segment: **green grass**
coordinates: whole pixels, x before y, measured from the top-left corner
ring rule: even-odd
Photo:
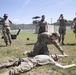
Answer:
[[[22,57],[26,57],[27,56],[22,54],[26,51],[30,51],[33,50],[34,44],[36,42],[37,38],[37,34],[36,34],[33,32],[21,31],[16,40],[12,40],[12,45],[10,46],[5,47],[5,43],[4,43],[3,39],[0,39],[0,62],[6,61],[6,60],[14,58]],[[65,37],[65,42],[64,40],[65,44],[64,46],[61,45],[66,54],[67,54],[70,56],[65,58],[61,58],[57,61],[64,65],[70,64],[72,63],[76,63],[76,61],[73,60],[76,59],[76,39],[74,33],[73,34],[72,30],[67,30]],[[30,71],[26,73],[22,74],[23,75],[47,75],[45,74],[50,75],[76,75],[76,67],[70,68],[71,69],[66,69],[64,70],[57,67],[53,65],[46,65],[44,66],[36,67]],[[49,51],[50,49],[50,54],[52,54],[56,53],[61,54],[54,45],[48,45]],[[3,70],[0,70],[0,73],[5,71],[5,69],[1,69]],[[29,40],[26,39],[29,38]]]

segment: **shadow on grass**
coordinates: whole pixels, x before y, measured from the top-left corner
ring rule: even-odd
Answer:
[[[34,45],[36,43],[27,43],[29,44],[25,44],[28,45]]]
[[[6,47],[6,45],[0,45],[0,47]]]
[[[68,43],[63,46],[75,46],[76,44],[76,43],[70,43],[72,44]]]

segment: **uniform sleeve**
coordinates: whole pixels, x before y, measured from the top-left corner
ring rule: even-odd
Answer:
[[[48,23],[46,21],[45,31],[48,32]]]
[[[57,41],[55,41],[57,40],[53,41],[53,43],[59,51],[63,54],[64,53],[63,50]]]
[[[33,61],[32,61],[27,58],[22,58],[23,61],[22,61],[20,65],[14,67],[10,70],[11,74],[9,75],[18,75],[16,74],[20,75],[20,73],[22,73],[26,72],[30,70],[34,67],[37,66],[33,64]]]
[[[4,19],[0,20],[0,25],[2,25],[3,20]]]
[[[11,24],[13,23],[9,20],[9,21]]]
[[[48,32],[45,32],[43,33],[38,36],[38,40],[40,44],[49,44],[49,37],[47,33]]]
[[[75,21],[75,18],[72,20]]]

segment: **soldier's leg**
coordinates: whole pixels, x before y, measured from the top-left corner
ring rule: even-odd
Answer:
[[[7,34],[10,45],[11,45],[12,41],[11,40],[11,36],[10,29],[7,29]]]
[[[61,42],[62,34],[60,32],[59,43]]]
[[[62,31],[61,27],[59,27],[59,33],[60,35],[59,40],[59,44],[61,41],[61,39],[62,35],[61,37],[62,33],[61,35]]]
[[[64,46],[64,40],[66,32],[66,28],[63,28],[62,35],[62,43]]]
[[[29,53],[27,53],[29,57],[30,56],[35,56],[40,54],[40,51],[42,47],[42,45],[37,41],[34,46],[33,51],[32,51]]]
[[[20,62],[22,63],[18,66],[13,68],[9,71],[9,75],[20,75],[18,74],[26,72],[32,69],[33,67],[34,66],[31,67],[28,62]]]
[[[41,49],[41,53],[45,55],[49,55],[49,51],[47,45],[44,45]]]
[[[65,35],[63,33],[62,38],[62,44],[64,44],[64,40],[65,36],[64,38]]]
[[[0,63],[0,69],[5,68],[7,68],[13,66],[18,66],[20,62],[20,60],[18,59],[14,60],[10,60],[6,62],[2,63]]]
[[[6,30],[1,31],[3,32],[4,40],[4,42],[6,43],[6,47],[8,44],[8,40],[6,32]]]

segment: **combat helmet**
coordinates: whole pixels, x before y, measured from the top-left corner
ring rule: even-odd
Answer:
[[[8,18],[8,14],[4,14],[3,18],[4,17],[6,17],[7,16]]]
[[[60,35],[58,32],[54,32],[54,33],[51,34],[54,35],[58,37],[59,39]]]

